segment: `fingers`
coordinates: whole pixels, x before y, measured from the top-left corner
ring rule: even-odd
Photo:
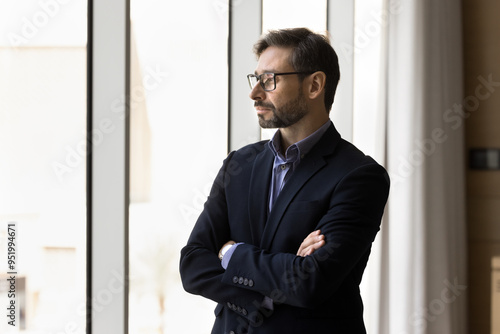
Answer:
[[[321,242],[322,240],[319,229],[309,234],[304,240],[300,246],[298,251],[297,254],[299,256],[305,256],[310,255],[315,251],[315,247],[316,243]]]
[[[311,245],[305,249],[304,255],[300,255],[302,256],[306,256],[311,255],[318,249],[322,247],[325,243],[325,241],[324,240],[320,240],[315,243]],[[323,237],[322,235],[319,237]]]
[[[302,257],[313,254],[316,250],[320,248],[325,244],[324,235],[322,235],[320,230],[316,230],[316,231],[311,232],[304,240],[300,246],[297,255]]]

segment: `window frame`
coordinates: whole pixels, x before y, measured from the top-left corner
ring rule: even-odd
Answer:
[[[130,5],[128,0],[109,0],[105,2],[88,0],[87,90],[87,141],[88,145],[87,170],[87,276],[86,329],[87,333],[128,333],[128,220],[129,188],[129,99],[130,65]],[[91,142],[93,130],[106,128],[106,137],[99,144]]]
[[[328,0],[327,5],[327,25],[328,31],[332,33],[331,39],[331,43],[338,56],[341,73],[341,78],[336,93],[330,116],[337,129],[342,135],[343,138],[352,142],[353,136],[354,75],[354,51],[350,54],[343,51],[347,48],[354,49],[355,5],[357,1]]]

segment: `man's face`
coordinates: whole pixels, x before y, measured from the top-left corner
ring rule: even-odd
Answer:
[[[276,90],[265,92],[259,83],[252,90],[249,96],[254,102],[257,113],[259,119],[259,123],[262,128],[285,128],[293,125],[302,119],[309,112],[308,107],[303,95],[302,86],[297,75],[288,75],[284,76],[276,76]],[[291,72],[295,71],[289,62],[289,57],[292,49],[273,47],[268,47],[260,56],[255,74],[259,75],[266,72],[276,73]]]

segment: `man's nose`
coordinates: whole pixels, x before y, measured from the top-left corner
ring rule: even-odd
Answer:
[[[265,99],[265,92],[261,86],[260,83],[257,83],[250,92],[249,95],[249,97],[253,100],[261,100]]]

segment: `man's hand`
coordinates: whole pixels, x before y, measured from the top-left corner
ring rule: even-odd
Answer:
[[[298,251],[296,255],[304,257],[312,254],[320,248],[325,244],[324,235],[322,235],[320,230],[316,230],[316,231],[311,232],[304,240],[300,246]]]

